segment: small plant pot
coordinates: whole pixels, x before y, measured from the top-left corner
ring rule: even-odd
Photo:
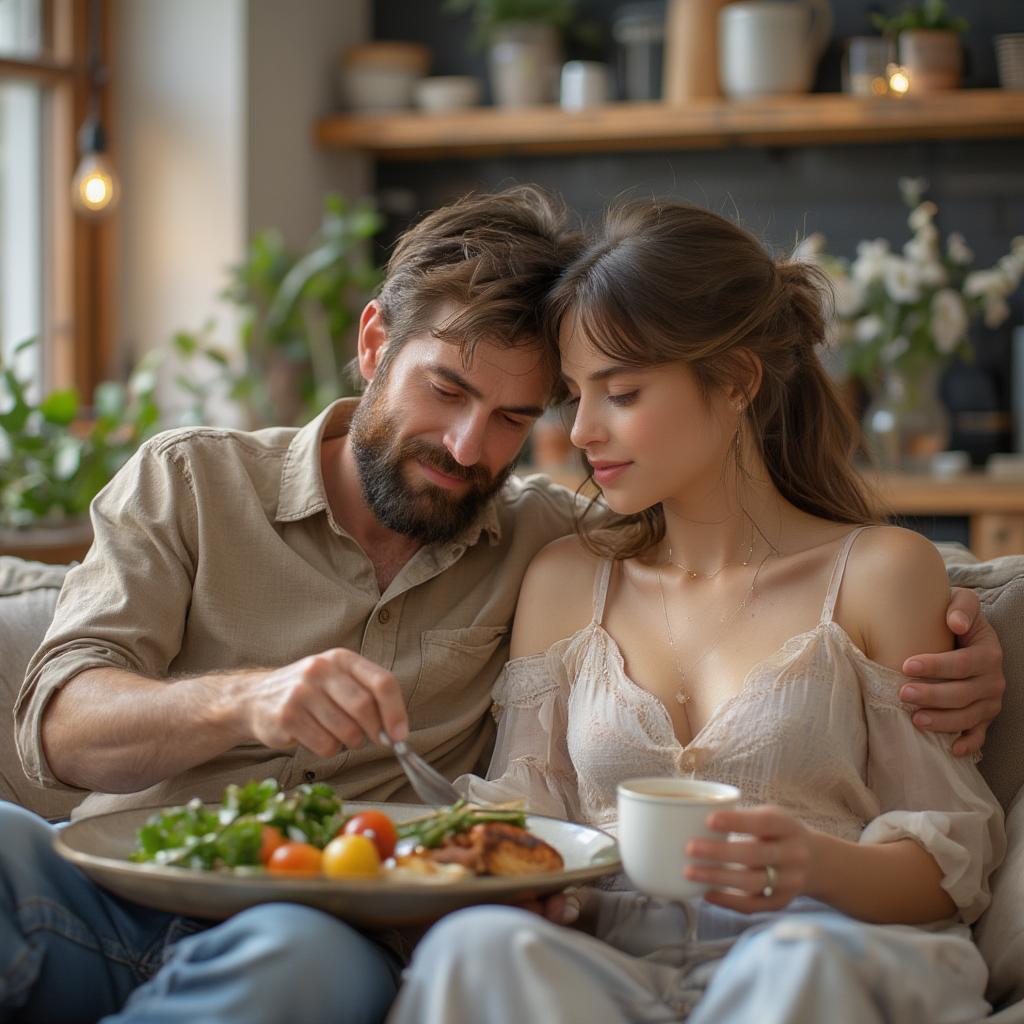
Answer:
[[[493,32],[488,53],[489,72],[492,95],[495,105],[503,107],[518,107],[553,102],[557,96],[562,56],[559,35],[554,27],[546,24],[509,22],[498,26]]]
[[[898,39],[899,63],[908,70],[911,95],[958,89],[961,83],[963,52],[959,33],[950,30],[914,29],[901,32]]]

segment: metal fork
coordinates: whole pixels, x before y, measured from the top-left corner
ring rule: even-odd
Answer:
[[[403,741],[392,741],[385,731],[380,731],[378,738],[380,744],[394,753],[410,784],[421,800],[430,805],[450,805],[462,798],[453,785],[423,758]]]

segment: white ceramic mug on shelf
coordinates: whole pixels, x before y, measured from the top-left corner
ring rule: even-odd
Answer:
[[[711,833],[706,824],[708,816],[715,811],[733,808],[740,798],[740,791],[734,786],[715,782],[672,777],[651,777],[626,780],[617,786],[618,818],[618,845],[626,874],[637,889],[648,894],[670,899],[685,899],[702,894],[708,886],[687,879],[683,872],[692,859],[685,853],[689,840],[704,837],[724,838],[721,834]]]
[[[723,7],[719,16],[719,72],[723,90],[728,97],[738,99],[807,92],[812,86],[818,62],[827,44],[832,26],[832,17],[828,0],[744,0]]]

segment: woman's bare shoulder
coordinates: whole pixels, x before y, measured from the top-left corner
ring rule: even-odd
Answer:
[[[576,536],[567,536],[551,542],[535,556],[528,569],[520,591],[512,637],[511,656],[518,657],[543,652],[558,640],[570,636],[589,622],[592,616],[594,583],[601,559],[586,549]]]
[[[906,659],[916,653],[944,651],[951,648],[951,636],[944,622],[950,594],[948,579],[942,559],[934,545],[920,534],[899,527],[881,526],[865,531],[855,540],[840,593],[837,615],[873,659],[898,670]]]

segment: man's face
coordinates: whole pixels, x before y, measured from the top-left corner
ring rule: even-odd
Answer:
[[[505,348],[489,343],[478,344],[468,365],[464,365],[459,346],[430,337],[409,339],[386,368],[374,376],[350,423],[350,440],[366,502],[382,525],[425,544],[449,541],[468,527],[509,476],[531,427],[549,398],[553,381],[537,346]]]

